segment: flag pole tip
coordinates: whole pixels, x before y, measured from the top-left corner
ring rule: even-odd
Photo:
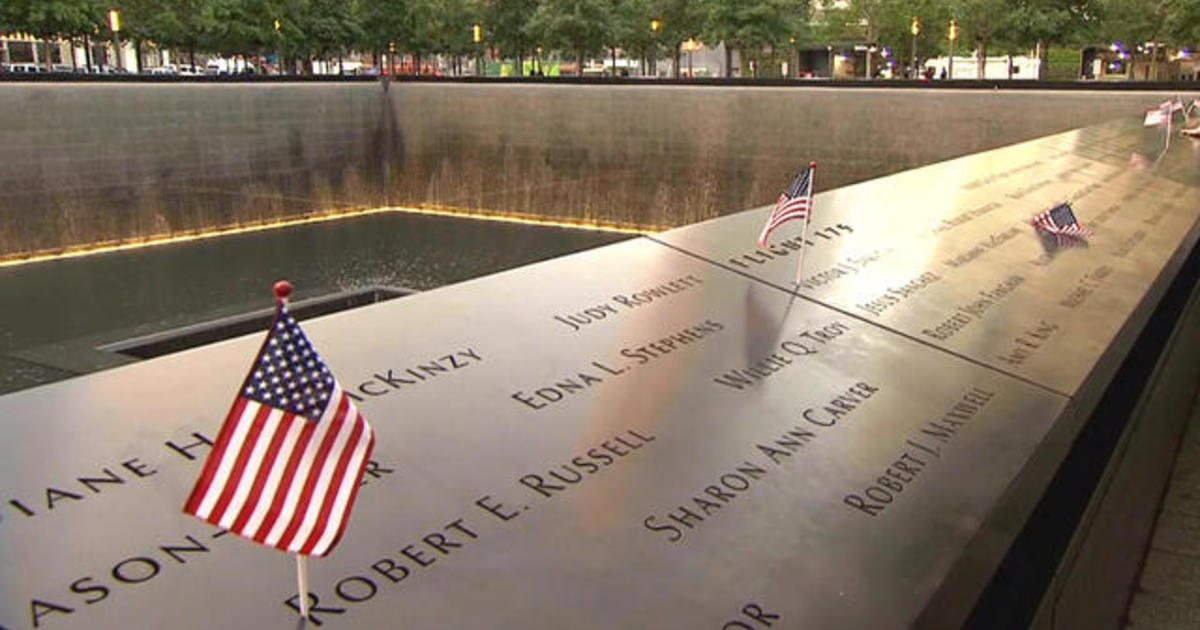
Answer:
[[[292,292],[293,286],[288,280],[278,280],[273,286],[273,292],[278,301],[282,301],[286,300]]]
[[[817,166],[817,162],[815,161],[810,161],[810,168],[815,169]]]

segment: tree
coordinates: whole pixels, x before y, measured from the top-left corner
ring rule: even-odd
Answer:
[[[52,70],[51,41],[59,38],[70,39],[93,32],[98,28],[102,11],[99,4],[93,0],[4,0],[0,5],[0,25],[6,30],[27,32],[44,41],[44,60],[47,70]]]
[[[612,18],[608,0],[542,0],[529,25],[531,31],[544,33],[547,41],[553,46],[561,49],[574,51],[578,72],[582,73],[584,55],[600,51],[606,41]]]
[[[209,0],[170,0],[160,5],[162,11],[168,11],[173,15],[175,22],[174,26],[175,30],[159,35],[161,44],[186,51],[189,55],[191,65],[196,66],[195,54],[202,47],[204,34],[209,28],[205,22]]]
[[[1099,20],[1105,9],[1098,0],[1017,0],[1004,20],[1002,41],[1008,44],[1010,51],[1014,48],[1036,49],[1039,61],[1038,78],[1045,76],[1046,53],[1049,43],[1066,44],[1070,43],[1079,44],[1092,43],[1098,35]]]
[[[483,6],[475,0],[433,0],[433,18],[430,23],[432,34],[434,51],[452,56],[454,74],[461,74],[461,57],[479,53],[480,44],[475,43],[473,39],[473,26],[482,22]]]
[[[1013,12],[1011,0],[952,0],[951,11],[959,29],[959,39],[964,42],[974,42],[977,64],[977,78],[983,80],[988,46],[992,38],[1011,27],[1008,20],[1009,14]]]
[[[272,41],[274,14],[270,7],[260,0],[208,0],[203,6],[203,14],[198,21],[201,28],[201,48],[210,52],[215,52],[227,57],[242,55],[263,49]]]
[[[164,3],[153,0],[121,0],[121,17],[122,33],[128,40],[133,42],[136,52],[136,71],[140,72],[143,66],[142,49],[145,42],[153,42],[159,45],[171,46],[182,38],[183,24],[175,11],[175,6],[170,3]]]
[[[536,44],[527,27],[538,6],[538,0],[492,0],[484,11],[484,18],[490,41],[498,48],[502,56],[515,58],[517,74],[522,74],[524,57],[536,48]]]
[[[1200,0],[1165,0],[1166,23],[1165,30],[1168,37],[1178,45],[1190,45],[1194,48],[1200,40]]]
[[[618,0],[610,30],[612,40],[628,52],[634,52],[641,59],[643,74],[648,71],[647,66],[651,50],[659,45],[659,34],[651,29],[651,21],[659,18],[654,0]]]
[[[747,3],[732,3],[719,0],[712,0],[709,6],[706,33],[706,41],[724,41],[727,52],[726,77],[731,75],[730,63],[732,48],[740,48],[751,53],[756,62],[762,50],[768,46],[776,46],[791,39],[791,27],[796,21],[798,16],[805,15],[807,3],[795,0],[757,0]]]
[[[656,14],[661,21],[659,41],[672,52],[674,63],[674,75],[677,79],[680,75],[681,46],[684,41],[701,36],[708,16],[708,8],[702,3],[695,0],[656,0],[654,5]]]

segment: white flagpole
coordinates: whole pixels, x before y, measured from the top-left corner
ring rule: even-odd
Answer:
[[[309,614],[307,556],[297,552],[296,561],[299,606],[301,618],[307,621]],[[293,288],[290,282],[286,280],[281,280],[275,283],[273,290],[280,308],[286,307]]]
[[[1171,138],[1173,131],[1173,121],[1174,113],[1173,115],[1173,109],[1168,112],[1168,116],[1166,132],[1166,140],[1163,152],[1164,156],[1169,147],[1171,142]]]
[[[809,185],[809,202],[805,219],[804,227],[802,233],[802,242],[798,257],[798,264],[795,284],[798,290],[801,288],[804,254],[807,248],[807,230],[814,209],[815,183],[815,179],[816,161],[810,162]]]
[[[299,606],[302,619],[308,620],[309,614],[307,556],[297,553],[296,560]],[[286,307],[288,300],[293,289],[291,283],[286,280],[279,280],[272,288],[280,307]]]
[[[308,619],[309,615],[309,605],[308,596],[309,592],[308,583],[307,556],[300,554],[296,554],[296,561],[299,601],[300,603],[300,614],[303,619]]]
[[[806,216],[805,224],[802,233],[802,243],[798,255],[798,264],[795,284],[798,291],[800,289],[802,280],[802,273],[804,254],[807,248],[807,241],[806,237],[807,233],[808,221]]]

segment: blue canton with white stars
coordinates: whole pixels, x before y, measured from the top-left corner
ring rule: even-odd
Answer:
[[[280,310],[261,353],[247,378],[242,390],[243,395],[252,400],[313,420],[319,419],[328,404],[334,388],[334,378],[317,354],[297,323],[284,308]]]

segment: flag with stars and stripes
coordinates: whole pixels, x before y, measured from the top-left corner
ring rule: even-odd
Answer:
[[[329,552],[342,535],[374,443],[374,431],[346,395],[281,300],[266,339],[223,424],[183,511],[255,542],[302,555],[323,556]]]
[[[1073,212],[1070,202],[1064,202],[1036,215],[1031,222],[1038,230],[1049,235],[1053,235],[1060,246],[1070,245],[1072,239],[1086,240],[1093,232],[1080,225]]]
[[[815,162],[807,170],[799,173],[788,188],[780,195],[760,235],[758,242],[760,246],[765,246],[772,231],[781,224],[792,219],[807,219],[811,209],[813,192],[812,187]]]
[[[1185,107],[1180,96],[1176,95],[1175,97],[1161,103],[1159,107],[1169,109],[1172,113],[1176,111],[1185,111]]]
[[[1144,126],[1158,126],[1169,125],[1172,121],[1174,113],[1178,111],[1187,113],[1181,100],[1178,96],[1173,99],[1165,101],[1153,109],[1146,112],[1144,120]]]

